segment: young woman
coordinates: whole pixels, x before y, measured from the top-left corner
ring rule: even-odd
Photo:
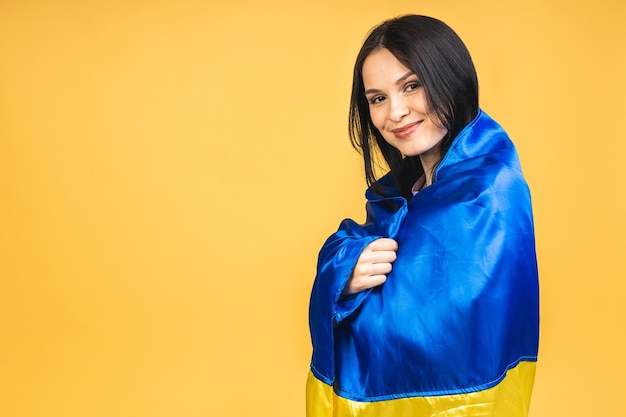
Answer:
[[[362,47],[355,64],[349,122],[352,142],[363,155],[367,183],[367,220],[362,226],[347,218],[323,246],[319,256],[318,270],[311,297],[310,316],[313,356],[307,386],[307,416],[331,416],[527,416],[534,377],[539,329],[537,268],[530,196],[514,146],[502,128],[478,107],[478,82],[471,58],[461,39],[445,23],[429,17],[410,15],[386,21],[372,31]],[[374,167],[380,154],[390,171],[378,180]]]

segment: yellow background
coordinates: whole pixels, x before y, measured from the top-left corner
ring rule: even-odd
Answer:
[[[320,246],[344,216],[363,220],[364,186],[359,157],[348,144],[346,124],[352,64],[366,31],[383,19],[407,12],[432,15],[449,23],[467,43],[479,71],[482,107],[506,128],[516,143],[533,193],[542,290],[542,327],[539,365],[531,411],[532,417],[619,415],[626,371],[626,209],[625,186],[626,9],[622,1],[529,1],[506,4],[500,0],[454,1],[321,0],[316,2],[231,0],[227,1],[38,1],[4,0],[0,4],[0,416],[124,416],[303,416],[304,386],[310,353],[307,323],[308,298]]]

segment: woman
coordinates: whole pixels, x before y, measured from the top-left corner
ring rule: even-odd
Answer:
[[[362,47],[355,64],[349,123],[353,144],[363,154],[367,183],[367,220],[362,226],[347,218],[327,241],[319,254],[318,270],[311,297],[310,316],[313,356],[307,386],[307,416],[527,416],[534,375],[538,342],[538,280],[530,195],[513,145],[501,127],[478,108],[478,82],[471,58],[461,39],[444,23],[430,17],[410,15],[386,21],[372,31]],[[391,170],[377,180],[374,167],[379,153]]]

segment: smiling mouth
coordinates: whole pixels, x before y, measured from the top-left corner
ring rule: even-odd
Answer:
[[[404,138],[408,136],[413,133],[422,122],[423,121],[415,121],[417,122],[410,123],[406,125],[396,129],[393,129],[391,132],[398,138]]]

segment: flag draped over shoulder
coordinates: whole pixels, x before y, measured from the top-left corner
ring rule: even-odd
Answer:
[[[515,148],[502,128],[481,110],[477,117],[455,139],[435,173],[433,184],[408,201],[400,196],[389,174],[378,181],[384,192],[367,191],[367,221],[362,225],[347,219],[325,243],[319,255],[318,269],[310,301],[310,327],[313,346],[311,369],[307,382],[307,417],[336,416],[526,416],[534,377],[539,329],[537,268],[530,194],[522,173]],[[340,296],[362,251],[372,240],[389,236],[398,242],[397,258],[385,284],[350,297]]]

